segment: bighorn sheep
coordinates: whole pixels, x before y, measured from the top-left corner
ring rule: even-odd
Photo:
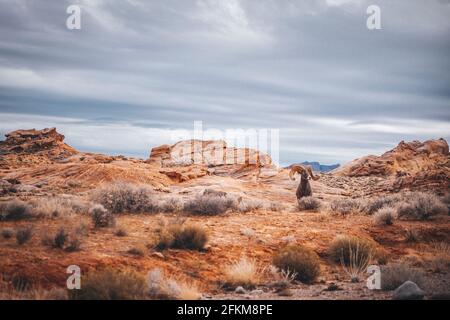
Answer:
[[[295,173],[296,173],[300,174],[301,178],[300,182],[296,191],[296,196],[298,201],[299,200],[303,197],[311,196],[312,195],[312,191],[311,186],[309,181],[309,177],[310,177],[314,180],[318,180],[319,178],[320,177],[314,175],[310,166],[294,165],[293,165],[289,173],[289,176],[291,180],[295,180]]]

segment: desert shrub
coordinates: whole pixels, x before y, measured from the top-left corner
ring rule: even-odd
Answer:
[[[15,274],[12,276],[10,281],[13,288],[18,291],[21,292],[27,291],[31,289],[33,284],[33,282],[29,275],[21,273],[17,273],[19,274]]]
[[[120,237],[124,237],[128,235],[127,231],[123,228],[119,228],[113,233],[117,236]]]
[[[84,277],[82,277],[82,287],[78,290],[69,290],[69,296],[71,299],[84,300],[124,300],[143,299],[146,297],[147,285],[144,277],[132,271],[127,271],[121,272],[107,267],[106,269],[98,271],[91,271]]]
[[[99,204],[93,206],[90,210],[91,215],[94,226],[96,228],[110,227],[115,225],[115,219],[113,215],[101,205]]]
[[[79,225],[75,227],[74,231],[76,235],[83,236],[87,236],[89,233],[89,225],[87,223],[83,222],[82,222],[78,224]]]
[[[298,209],[302,211],[307,210],[316,210],[320,208],[321,204],[321,202],[317,199],[313,197],[309,196],[310,197],[304,197],[299,200],[298,201]]]
[[[23,227],[17,230],[16,233],[16,242],[20,245],[22,245],[29,241],[32,237],[33,233],[32,228],[28,226],[29,227]]]
[[[296,274],[295,278],[300,281],[306,283],[313,283],[320,273],[320,260],[316,253],[310,249],[300,245],[289,245],[275,252],[273,259],[273,264],[278,268],[287,272],[292,272]]]
[[[80,250],[81,244],[81,240],[73,233],[68,233],[64,228],[60,228],[55,234],[47,234],[47,233],[42,236],[42,244],[55,248],[62,249],[66,250],[68,252],[72,252]]]
[[[148,275],[148,280],[149,296],[154,299],[168,299],[191,300],[197,300],[201,298],[201,294],[199,292],[197,287],[193,283],[189,283],[184,281],[166,278],[162,270],[158,268],[155,268],[150,271]]]
[[[344,198],[340,198],[338,199],[333,199],[330,203],[330,209],[332,213],[332,214],[341,215],[346,215],[356,213],[359,211],[359,203],[357,200]]]
[[[207,232],[200,226],[181,223],[174,223],[164,227],[160,232],[156,245],[156,248],[160,250],[171,248],[186,249],[199,250],[203,249],[208,240]]]
[[[15,221],[29,219],[35,216],[34,215],[33,209],[29,204],[25,202],[20,200],[14,199],[15,200],[8,201],[0,204],[0,221]]]
[[[183,204],[181,200],[174,197],[172,197],[165,200],[158,204],[158,211],[163,212],[179,212],[183,210]]]
[[[411,281],[415,283],[420,287],[424,284],[424,273],[416,269],[410,267],[403,263],[398,264],[388,265],[381,268],[381,286],[382,290],[394,290],[407,281]]]
[[[413,229],[405,229],[404,233],[405,241],[405,242],[412,243],[418,242],[420,239],[420,235],[418,231]]]
[[[269,206],[269,210],[276,212],[278,212],[284,210],[285,208],[281,203],[275,202],[271,202]]]
[[[141,185],[134,185],[132,184],[119,182],[103,186],[95,191],[92,196],[93,201],[101,204],[112,213],[139,213],[148,212],[150,213],[159,211],[158,206],[153,199],[153,190],[147,186]]]
[[[260,200],[256,199],[245,199],[247,200],[242,200],[237,206],[237,211],[242,212],[240,213],[245,213],[260,209],[264,207],[264,203]]]
[[[394,207],[397,203],[403,199],[404,195],[402,194],[394,194],[392,195],[388,195],[380,197],[369,199],[360,199],[358,205],[358,210],[363,213],[370,215],[374,214],[380,210],[386,208],[390,208]]]
[[[211,189],[208,188],[203,191],[203,195],[208,196],[208,195],[211,196],[211,195],[214,196],[226,197],[227,195],[227,193],[223,191]]]
[[[3,238],[5,239],[9,239],[13,237],[15,233],[13,229],[9,228],[4,228],[6,229],[2,229],[0,233]]]
[[[69,252],[73,252],[78,251],[81,249],[81,241],[79,238],[75,237],[70,237],[68,243],[67,241],[67,246],[65,247],[65,251]]]
[[[145,255],[145,251],[144,248],[140,247],[134,247],[130,248],[127,252],[128,253],[135,256],[143,257]]]
[[[188,201],[184,205],[184,211],[191,214],[198,215],[217,215],[225,213],[229,209],[235,208],[236,204],[234,200],[228,197],[207,195],[200,195]]]
[[[372,241],[354,236],[350,236],[340,235],[335,238],[332,242],[330,246],[328,251],[332,259],[336,262],[341,262],[344,266],[357,265],[361,266],[369,262],[376,253],[375,245]]]
[[[396,213],[395,209],[387,207],[386,207],[379,210],[375,213],[373,217],[373,221],[375,225],[392,225],[394,220],[396,217]]]
[[[277,288],[278,290],[282,290],[290,287],[296,278],[297,277],[297,273],[289,270],[282,270],[272,265],[268,268],[270,273],[273,277],[275,281],[270,285],[273,287]]]
[[[261,271],[256,264],[255,260],[251,260],[245,257],[243,257],[238,261],[230,264],[225,267],[225,271],[224,280],[225,285],[233,287],[242,286],[248,288],[253,287],[259,283],[261,275]]]
[[[54,247],[58,248],[63,249],[69,236],[66,232],[64,228],[61,228],[55,235],[53,243]]]
[[[407,200],[400,203],[397,207],[397,214],[400,219],[413,220],[426,220],[433,216],[443,214],[447,214],[448,210],[447,206],[436,196],[432,194],[427,193],[423,193],[417,192]]]

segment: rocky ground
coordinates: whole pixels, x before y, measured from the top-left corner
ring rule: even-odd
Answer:
[[[366,274],[357,282],[353,282],[340,264],[330,260],[327,249],[337,235],[352,235],[373,239],[386,256],[389,263],[404,262],[421,269],[429,279],[424,289],[428,299],[437,294],[447,294],[450,287],[449,269],[437,270],[433,266],[433,258],[438,254],[442,244],[450,244],[450,217],[444,214],[427,221],[410,221],[396,220],[393,225],[383,226],[375,225],[370,215],[335,215],[327,205],[335,199],[348,198],[365,199],[373,196],[388,195],[398,190],[419,188],[444,196],[448,191],[449,164],[448,148],[440,139],[435,143],[406,145],[402,143],[397,149],[381,157],[390,168],[380,173],[379,159],[365,159],[357,170],[358,161],[334,172],[320,175],[318,182],[311,180],[314,196],[322,202],[322,207],[316,210],[299,211],[296,207],[295,190],[299,182],[288,179],[288,170],[275,168],[269,160],[252,151],[243,154],[257,154],[257,164],[231,165],[217,165],[208,160],[208,164],[184,165],[185,156],[170,161],[170,146],[157,148],[147,160],[80,152],[63,143],[64,137],[51,128],[41,131],[32,130],[13,132],[0,145],[0,200],[4,202],[13,199],[28,201],[41,198],[56,197],[87,200],[94,189],[102,185],[120,181],[151,186],[156,198],[174,197],[180,199],[190,199],[208,189],[218,190],[246,200],[259,201],[265,206],[246,212],[230,212],[216,216],[194,216],[184,213],[142,214],[122,214],[117,216],[116,228],[94,229],[88,214],[28,221],[0,221],[0,229],[33,226],[33,239],[25,245],[19,245],[12,239],[0,238],[0,269],[3,275],[18,274],[45,288],[64,286],[67,275],[65,271],[68,265],[77,264],[83,271],[108,266],[119,269],[132,269],[144,274],[153,268],[162,268],[167,273],[196,284],[205,299],[390,299],[393,291],[369,290],[365,284]],[[289,243],[300,243],[314,250],[320,257],[321,274],[313,284],[304,284],[294,281],[286,291],[274,288],[268,270],[275,250]],[[208,231],[209,241],[205,249],[200,251],[173,249],[156,251],[151,246],[155,239],[156,231],[163,222],[181,218],[201,225]],[[237,292],[223,286],[223,267],[245,256],[254,259],[265,275],[263,281],[253,288]],[[63,226],[71,230],[86,228],[80,251],[68,252],[45,246],[41,240],[45,234],[55,232]],[[418,159],[413,170],[404,175],[410,165],[409,156]],[[143,255],[129,254],[129,248],[143,247]],[[408,236],[413,229],[421,241],[410,242]],[[126,230],[127,235],[122,237],[115,235],[118,228]],[[375,161],[377,166],[372,166],[370,161]]]

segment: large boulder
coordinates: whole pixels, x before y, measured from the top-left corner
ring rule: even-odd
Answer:
[[[410,281],[406,281],[394,291],[393,298],[395,300],[421,300],[423,299],[425,295],[424,291],[419,288],[414,282]]]

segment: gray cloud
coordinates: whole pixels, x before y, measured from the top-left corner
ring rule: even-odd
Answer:
[[[366,27],[366,9],[373,1],[359,0],[281,1],[220,0],[164,1],[52,1],[2,0],[0,7],[0,132],[28,126],[40,127],[52,124],[64,131],[70,142],[82,150],[130,154],[146,157],[150,147],[167,141],[167,129],[192,128],[194,120],[202,120],[206,128],[280,128],[281,160],[283,164],[306,160],[341,162],[370,153],[380,153],[402,140],[450,137],[450,40],[450,6],[443,0],[419,1],[375,1],[381,8],[383,30],[369,31]],[[65,28],[66,6],[76,3],[82,6],[82,30],[70,31]],[[101,131],[116,133],[109,137]]]

